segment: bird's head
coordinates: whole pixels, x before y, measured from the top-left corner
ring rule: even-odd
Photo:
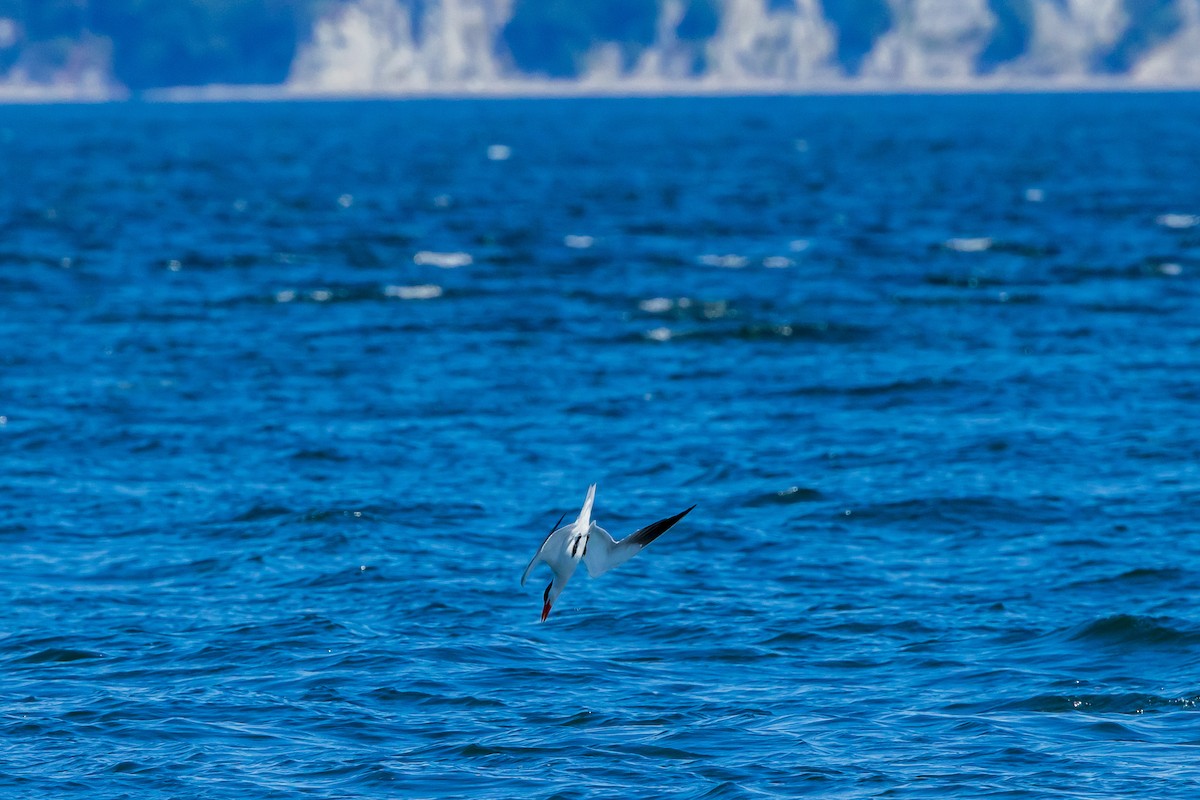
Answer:
[[[544,604],[541,617],[541,621],[545,621],[550,613],[552,606],[562,591],[562,587],[551,581],[547,586],[544,592]]]

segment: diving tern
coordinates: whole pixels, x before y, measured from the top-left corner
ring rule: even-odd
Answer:
[[[650,524],[617,542],[590,518],[597,486],[593,483],[589,488],[581,511],[576,521],[559,528],[565,513],[543,542],[521,576],[522,587],[539,561],[544,561],[552,570],[553,578],[543,594],[544,604],[540,620],[546,620],[554,603],[565,588],[581,560],[585,564],[590,577],[595,578],[628,560],[686,516],[695,505],[675,515]]]

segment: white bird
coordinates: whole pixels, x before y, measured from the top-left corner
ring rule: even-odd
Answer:
[[[581,560],[586,565],[589,576],[594,578],[625,562],[673,526],[693,509],[695,505],[674,516],[653,523],[616,542],[609,533],[592,521],[591,516],[596,487],[593,483],[589,488],[581,511],[577,519],[567,526],[559,527],[565,514],[542,543],[520,579],[523,587],[538,561],[544,561],[553,571],[553,579],[544,592],[544,605],[540,620],[545,621],[554,603],[565,588]]]

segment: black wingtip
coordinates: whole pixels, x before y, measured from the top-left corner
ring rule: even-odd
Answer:
[[[691,507],[671,517],[653,523],[637,531],[628,538],[634,543],[643,547],[649,544],[668,530],[694,509],[697,505],[693,504]]]

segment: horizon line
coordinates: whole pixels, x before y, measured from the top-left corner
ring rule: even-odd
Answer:
[[[494,81],[486,83],[439,86],[320,90],[285,84],[218,84],[166,87],[135,91],[114,86],[109,93],[63,91],[63,87],[48,87],[42,92],[24,86],[8,93],[0,84],[0,106],[32,105],[169,104],[173,103],[316,102],[445,99],[653,99],[719,97],[782,97],[990,95],[1137,94],[1177,94],[1200,93],[1200,83],[1138,82],[1127,79],[1086,76],[1081,78],[1028,80],[931,82],[899,83],[859,79],[822,81],[804,84],[758,81],[716,84],[698,81],[636,81],[598,82],[543,79]]]

